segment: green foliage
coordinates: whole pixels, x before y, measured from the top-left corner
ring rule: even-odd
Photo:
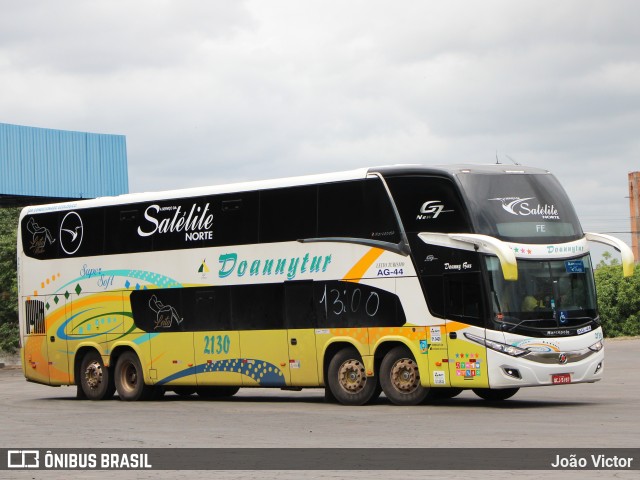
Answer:
[[[17,268],[16,246],[17,227],[20,209],[16,208],[0,208],[0,350],[12,352],[18,345],[18,309]]]
[[[606,337],[627,336],[633,336],[640,335],[640,268],[636,268],[633,276],[624,279],[622,272],[622,267],[616,259],[611,259],[611,255],[606,251],[595,272],[595,276],[598,299],[598,306],[604,332]]]
[[[3,351],[9,353],[15,353],[19,346],[19,328],[17,323],[4,323],[0,325],[0,352]]]

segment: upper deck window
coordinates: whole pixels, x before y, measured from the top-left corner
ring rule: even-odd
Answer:
[[[405,229],[407,233],[428,232],[440,232],[471,233],[467,210],[460,198],[457,186],[449,179],[440,177],[424,176],[400,176],[387,178],[387,183],[395,201]]]

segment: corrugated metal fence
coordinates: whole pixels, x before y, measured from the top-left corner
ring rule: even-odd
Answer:
[[[128,192],[128,177],[125,136],[68,131],[21,126],[0,123],[0,194],[71,198],[90,198],[123,194]]]

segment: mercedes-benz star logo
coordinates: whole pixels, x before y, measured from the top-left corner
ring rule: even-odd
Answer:
[[[77,252],[81,245],[83,238],[83,225],[81,217],[75,212],[70,212],[66,214],[61,223],[59,236],[62,249],[68,254],[71,255]]]

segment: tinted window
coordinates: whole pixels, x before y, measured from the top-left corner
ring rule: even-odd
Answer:
[[[455,319],[468,324],[480,326],[484,326],[482,311],[482,290],[481,275],[477,273],[464,274],[460,273],[455,273],[444,276],[447,286],[446,295],[445,314],[447,318]]]
[[[451,180],[439,177],[418,176],[388,177],[387,182],[398,209],[405,229],[408,233],[425,232],[466,233],[471,232],[466,210],[460,198],[457,187]]]
[[[285,327],[294,329],[297,328],[315,328],[317,325],[317,314],[314,299],[314,290],[312,281],[297,281],[295,282],[285,282]]]
[[[195,310],[193,328],[194,331],[222,330],[227,330],[231,328],[229,289],[228,287],[216,287],[218,288],[200,289],[184,289],[184,291],[195,290],[193,294],[189,295],[188,301],[193,304]],[[185,295],[183,295],[183,300],[186,300]]]
[[[45,213],[33,215],[26,215],[22,221],[21,230],[25,254],[34,258],[45,259],[102,255],[105,240],[104,209],[79,209],[72,211]]]
[[[215,210],[214,233],[216,246],[225,245],[236,245],[257,243],[258,239],[259,204],[257,192],[246,192],[239,194],[233,194],[223,195],[216,197]]]
[[[170,289],[165,289],[143,290],[132,292],[130,298],[134,321],[137,327],[148,332],[181,331],[192,331],[195,327],[195,319],[193,314],[186,314],[183,308],[182,295],[183,289],[175,288]],[[190,305],[187,301],[186,305]]]
[[[406,323],[405,314],[396,295],[374,287],[351,282],[331,281],[327,282],[296,281],[292,282],[266,284],[143,290],[132,292],[130,298],[135,325],[144,331],[157,333],[175,331],[240,330],[267,330],[287,328],[344,328],[401,326]]]
[[[334,281],[327,282],[315,282],[314,289],[314,299],[316,307],[319,328],[347,328],[393,326],[401,326],[407,321],[396,295],[391,293],[368,285],[350,282]]]
[[[365,181],[352,181],[321,185],[319,189],[318,212],[318,237],[346,237],[379,240],[394,243],[399,242],[400,234],[392,207],[387,193],[380,179],[372,178]]]
[[[298,187],[269,190],[260,193],[260,243],[288,241],[294,241],[299,239],[312,238],[316,236],[317,211],[317,186]]]
[[[231,288],[232,320],[233,328],[237,330],[244,330],[279,329],[284,327],[283,309],[284,303],[283,284],[258,284],[256,285],[249,285],[235,286]]]
[[[143,213],[140,209],[132,208],[128,206],[123,209],[119,208],[109,208],[105,211],[107,227],[105,233],[107,253],[127,253],[145,251],[149,251],[153,249],[153,239],[150,235],[146,237],[138,235],[136,231],[143,217]]]
[[[572,205],[564,190],[555,177],[549,174],[475,174],[460,174],[459,179],[465,190],[472,216],[477,232],[493,236],[509,241],[518,241],[524,243],[546,243],[565,242],[582,237],[582,230]]]

